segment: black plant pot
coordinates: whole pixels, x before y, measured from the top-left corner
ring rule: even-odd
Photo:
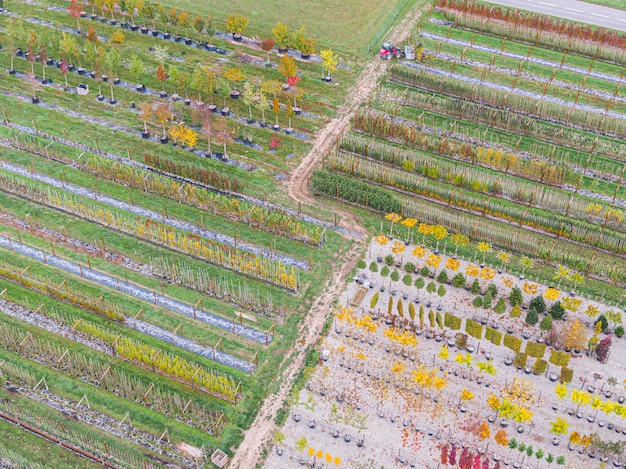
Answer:
[[[91,71],[89,74],[92,79],[95,79],[97,74],[96,71]]]
[[[137,84],[135,87],[137,92],[144,92],[145,90],[145,85],[141,84]]]
[[[159,31],[155,29],[156,30],[151,30],[151,34],[153,37],[157,37],[159,33]]]
[[[14,75],[16,74],[16,70],[15,69],[11,69],[10,71],[9,69],[9,74]]]
[[[185,41],[184,41],[186,45],[191,45],[192,43],[192,39],[188,38],[186,38]]]
[[[300,115],[302,111],[300,107],[296,106],[293,106],[292,109],[295,115]]]
[[[171,38],[171,34],[169,32],[165,32],[163,33],[163,37],[165,40],[169,40]]]
[[[280,132],[280,125],[276,124],[275,123],[272,127],[273,130],[278,132],[279,130]]]
[[[159,92],[159,96],[162,98],[164,98],[168,96],[168,95],[167,91],[163,90],[162,90],[160,91]]]
[[[170,141],[169,140],[167,136],[164,136],[160,137],[160,143],[162,144],[166,144]]]
[[[232,36],[234,41],[241,42],[243,38],[243,37],[241,33],[233,33],[233,35]]]
[[[278,47],[278,52],[281,53],[286,53],[288,52],[288,48],[282,48]]]
[[[104,74],[101,77],[103,82],[108,82],[108,75]]]
[[[303,60],[307,60],[310,59],[311,55],[312,54],[309,54],[301,53],[301,57]]]
[[[125,22],[121,22],[119,26],[123,29],[129,29],[130,27],[130,26],[127,22],[123,21]]]
[[[230,111],[228,107],[225,107],[221,109],[221,114],[224,116],[228,116],[230,113]]]
[[[100,94],[97,97],[97,99],[99,102],[103,102],[105,100],[105,96]]]
[[[108,23],[109,25],[113,26],[117,25],[117,21],[115,20],[109,20]]]
[[[253,124],[255,121],[255,119],[251,118],[247,118],[247,121],[246,119],[247,124]]]
[[[54,66],[55,63],[53,59],[49,58],[46,61],[46,65],[49,66]]]
[[[239,99],[241,94],[239,90],[232,90],[230,93],[230,97],[233,99]]]
[[[191,99],[187,98],[185,98],[184,103],[186,106],[190,106],[191,102]]]
[[[261,122],[260,125],[261,128],[265,128],[269,125],[265,122]]]
[[[328,83],[332,82],[332,77],[330,76],[326,76],[325,78],[324,76],[324,81]]]
[[[137,31],[139,28],[139,26],[135,24],[133,25],[131,25],[130,28],[131,31]]]
[[[143,130],[141,134],[142,138],[147,139],[150,137],[150,132],[146,130]]]
[[[144,34],[148,34],[149,30],[149,28],[145,26],[142,26],[141,29],[141,33]]]
[[[289,127],[285,129],[286,134],[290,135],[293,134],[294,130],[294,129]]]
[[[120,84],[121,80],[119,77],[115,77],[114,79],[113,77],[113,84],[118,85]]]
[[[76,70],[79,75],[85,75],[87,72],[85,68],[81,67],[80,67]]]
[[[110,98],[109,103],[112,105],[116,105],[117,103],[117,102],[116,98]]]
[[[17,48],[15,54],[16,57],[24,57],[25,54],[21,48]]]
[[[215,45],[207,43],[205,47],[207,51],[212,52],[216,52],[217,48]]]
[[[209,104],[208,107],[209,111],[213,113],[216,113],[218,110],[217,106],[214,104]]]
[[[31,99],[32,103],[35,104],[39,103],[39,98],[36,96],[32,96]]]
[[[180,42],[182,39],[183,38],[179,35],[177,33],[174,37],[174,41],[176,42]]]

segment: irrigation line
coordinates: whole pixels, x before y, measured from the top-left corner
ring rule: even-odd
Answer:
[[[288,266],[296,267],[302,270],[308,270],[308,261],[299,260],[284,254],[273,252],[267,249],[237,240],[233,237],[206,229],[180,219],[169,217],[128,202],[124,202],[109,196],[97,193],[91,189],[58,180],[42,173],[33,172],[8,162],[2,161],[0,167],[6,171],[56,188],[73,194],[78,195],[114,208],[126,211],[197,235],[209,240],[224,244],[233,248],[276,261]]]
[[[201,321],[256,342],[264,344],[272,341],[273,335],[242,325],[237,325],[233,321],[223,318],[168,297],[138,286],[126,281],[64,259],[52,254],[46,254],[42,251],[0,235],[0,246],[24,255],[105,286],[114,290],[118,290],[122,292],[145,301],[162,306],[169,310]]]

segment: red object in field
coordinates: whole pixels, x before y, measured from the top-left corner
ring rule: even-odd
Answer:
[[[380,57],[384,59],[390,59],[393,57],[400,58],[401,54],[400,50],[397,47],[390,43],[386,42],[381,46],[380,53]]]

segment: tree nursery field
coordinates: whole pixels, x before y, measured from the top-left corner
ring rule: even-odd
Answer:
[[[624,457],[625,342],[622,314],[626,305],[626,187],[626,93],[622,88],[626,35],[467,1],[299,2],[154,2],[147,0],[4,0],[0,11],[0,467],[45,468],[269,467],[423,468],[580,467],[580,461],[621,467]],[[386,61],[377,54],[383,40],[415,51]]]

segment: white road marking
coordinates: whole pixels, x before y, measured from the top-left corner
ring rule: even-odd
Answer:
[[[571,8],[567,7],[564,7],[565,10],[581,13],[583,13],[583,11],[581,10]]]
[[[609,17],[604,15],[593,13],[591,13],[591,16],[594,16],[608,19]]]
[[[626,19],[624,19],[618,18],[617,20],[621,22],[626,22]]]
[[[552,7],[556,7],[556,5],[555,4],[547,3],[539,1],[537,3],[541,5],[549,6]]]

